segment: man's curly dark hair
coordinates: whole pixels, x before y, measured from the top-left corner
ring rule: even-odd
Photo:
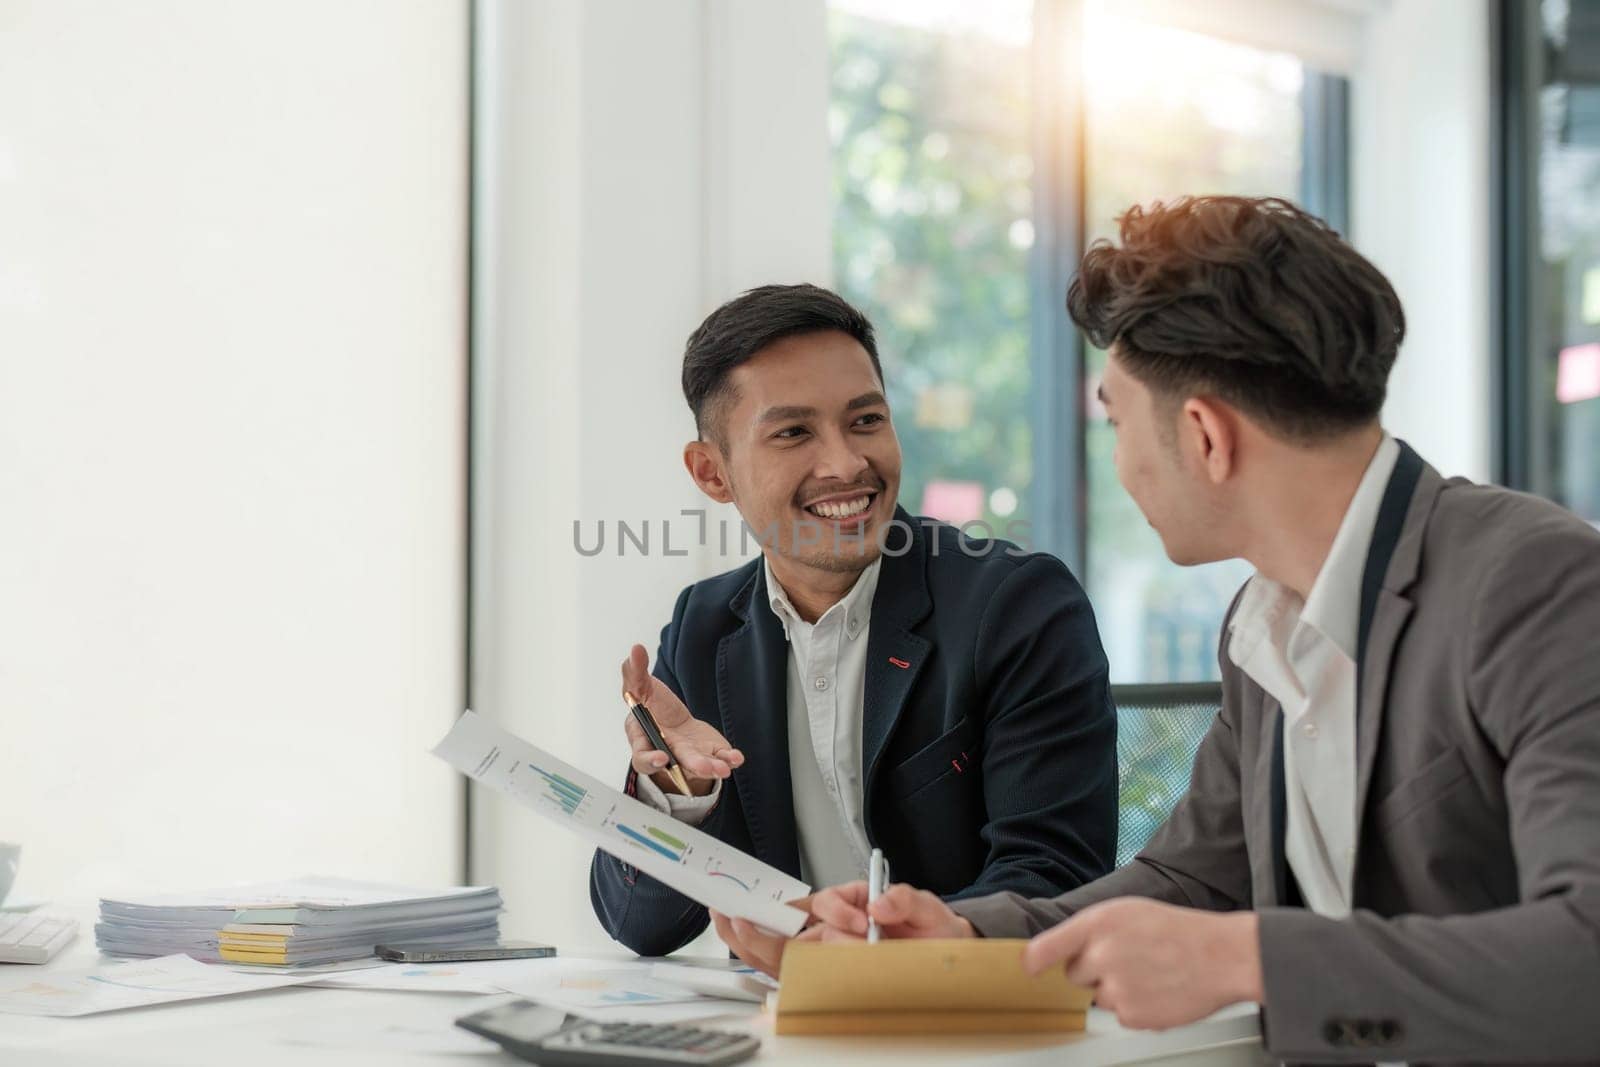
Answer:
[[[1175,403],[1190,395],[1215,395],[1286,438],[1302,442],[1323,439],[1375,420],[1384,402],[1387,379],[1406,329],[1398,294],[1379,270],[1322,221],[1283,199],[1203,196],[1132,208],[1119,219],[1120,247],[1101,239],[1088,250],[1067,295],[1068,312],[1093,343],[1108,350],[1159,398]]]

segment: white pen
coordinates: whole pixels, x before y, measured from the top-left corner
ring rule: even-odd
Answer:
[[[868,943],[877,943],[880,939],[880,927],[871,916],[871,904],[876,901],[889,886],[889,865],[880,848],[874,848],[869,859],[868,884],[868,898],[869,920],[867,939]]]

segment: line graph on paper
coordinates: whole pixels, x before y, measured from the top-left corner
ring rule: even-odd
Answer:
[[[715,878],[725,879],[747,892],[751,892],[755,887],[742,879],[738,876],[723,869],[720,858],[713,858],[707,862],[705,869],[708,876]]]

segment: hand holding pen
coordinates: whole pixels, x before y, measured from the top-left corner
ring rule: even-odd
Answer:
[[[889,864],[881,849],[874,848],[869,859],[868,882],[868,921],[866,939],[869,943],[877,943],[881,936],[881,928],[878,922],[871,916],[872,906],[890,886]]]
[[[637,773],[649,775],[663,791],[701,795],[710,792],[715,780],[726,778],[745,761],[743,754],[710,725],[694,718],[672,690],[650,674],[648,655],[642,646],[635,645],[621,669],[624,697],[630,709],[624,726],[632,748],[632,766]],[[651,737],[633,706],[637,705],[644,713],[643,718],[653,721],[657,737]]]

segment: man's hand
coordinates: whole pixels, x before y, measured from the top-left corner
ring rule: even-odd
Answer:
[[[741,960],[774,978],[779,976],[784,949],[790,939],[744,919],[732,918],[710,908],[709,914],[718,935]],[[799,934],[794,940],[818,940],[821,926],[812,926]],[[789,903],[793,906],[805,909],[813,898],[803,898]]]
[[[1023,967],[1032,975],[1063,965],[1070,981],[1095,988],[1097,1004],[1115,1013],[1122,1025],[1137,1029],[1166,1029],[1200,1019],[1231,1003],[1264,1000],[1256,916],[1254,912],[1215,913],[1133,898],[1120,898],[1093,905],[1031,940],[1023,954]]]
[[[952,910],[935,894],[902,883],[892,885],[870,905],[871,917],[877,921],[884,936],[891,938],[964,938],[976,936],[971,924]],[[860,940],[868,931],[868,884],[862,880],[823,890],[809,898],[809,910],[820,923],[814,936],[817,940]]]
[[[646,707],[660,729],[663,739],[678,760],[694,795],[709,794],[716,779],[725,779],[744,762],[744,756],[715,729],[694,718],[669,687],[659,682],[650,674],[647,651],[636,644],[621,669],[624,690]],[[665,771],[669,759],[666,753],[653,748],[644,732],[630,713],[625,720],[625,730],[632,749],[631,764],[637,773],[651,776],[664,793],[678,792],[677,788]]]
[[[948,908],[937,895],[898,883],[882,893],[870,908],[885,936],[893,938],[960,938],[977,936],[971,924]],[[810,913],[813,922],[793,939],[803,941],[862,941],[867,931],[867,882],[860,881],[834,887],[790,903]],[[713,910],[710,914],[719,937],[746,963],[774,977],[779,976],[784,948],[789,940],[742,919],[730,918]]]

